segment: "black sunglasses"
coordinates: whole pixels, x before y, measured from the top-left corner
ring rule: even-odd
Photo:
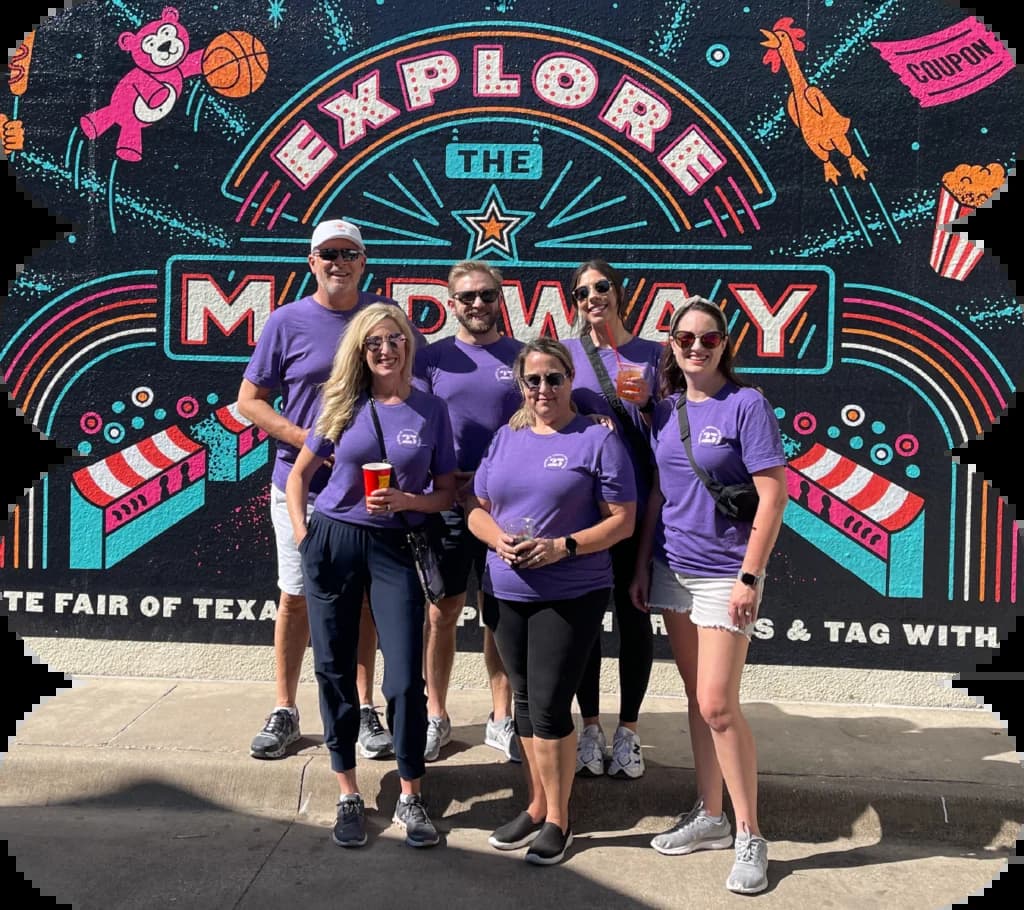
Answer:
[[[314,251],[321,260],[332,262],[339,258],[343,261],[347,262],[351,262],[356,260],[364,254],[361,251],[352,249],[337,249],[331,248],[319,249],[319,248]]]
[[[364,347],[369,351],[376,353],[381,349],[385,341],[389,344],[389,346],[396,349],[403,346],[406,342],[406,338],[404,334],[400,332],[396,332],[383,336],[367,336],[364,340]]]
[[[501,292],[499,288],[488,288],[483,290],[458,292],[452,295],[453,299],[466,306],[472,305],[478,296],[485,304],[492,304],[497,300]]]
[[[690,348],[698,338],[705,349],[712,350],[718,347],[722,342],[725,336],[721,331],[710,331],[697,336],[694,332],[684,331],[677,331],[670,337],[682,348]]]
[[[567,375],[562,372],[552,372],[544,374],[527,374],[523,375],[522,380],[525,386],[532,391],[537,391],[540,389],[542,382],[546,382],[550,389],[556,389],[562,386],[567,380]]]
[[[595,293],[602,294],[607,294],[611,287],[611,282],[606,279],[600,279],[591,286],[583,285],[576,287],[572,292],[573,297],[577,302],[582,302],[588,299],[592,289]]]

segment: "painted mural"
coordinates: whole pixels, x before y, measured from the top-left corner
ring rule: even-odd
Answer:
[[[11,402],[38,431],[76,453],[17,500],[0,532],[1,606],[18,635],[270,644],[277,591],[267,494],[272,441],[236,411],[240,375],[270,312],[313,290],[305,257],[313,224],[331,215],[359,223],[369,248],[365,288],[394,297],[431,342],[455,332],[444,285],[449,265],[464,257],[491,260],[505,273],[504,331],[521,338],[574,333],[577,313],[566,286],[576,264],[597,254],[627,276],[628,324],[639,336],[663,341],[674,306],[694,292],[720,303],[738,347],[738,367],[774,404],[787,445],[789,500],[750,657],[753,662],[952,671],[989,660],[1018,618],[1020,541],[1014,507],[951,451],[985,434],[1009,409],[1024,362],[1021,309],[1002,263],[956,227],[1005,191],[1024,132],[1024,96],[1010,46],[981,18],[940,0],[864,2],[549,2],[466,0],[441,4],[280,0],[165,4],[84,2],[46,18],[13,49],[0,114],[0,140],[19,188],[74,229],[30,258],[10,286],[0,313],[0,373]],[[480,617],[466,606],[459,646],[479,646]]]

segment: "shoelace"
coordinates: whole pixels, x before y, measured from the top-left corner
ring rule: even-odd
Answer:
[[[737,840],[736,861],[741,863],[750,864],[757,862],[762,846],[762,842],[750,836],[746,841]]]
[[[599,739],[595,736],[584,736],[582,742],[582,749],[581,749],[583,760],[587,763],[603,757],[602,751]]]
[[[624,766],[632,762],[633,748],[634,739],[627,737],[621,737],[613,743],[613,758],[620,766]]]
[[[412,821],[418,823],[428,823],[428,817],[425,808],[422,803],[417,799],[403,804],[406,816],[406,822]]]
[[[274,711],[268,717],[262,732],[268,734],[277,735],[286,732],[288,726],[292,719],[289,712],[281,711]]]
[[[358,815],[361,808],[361,803],[356,800],[341,800],[340,805],[341,813],[343,818],[352,815]]]
[[[367,722],[367,726],[372,736],[376,736],[381,734],[385,731],[380,720],[379,713],[375,710],[372,709],[368,711]]]
[[[682,832],[689,828],[695,826],[702,816],[702,806],[698,805],[685,814],[680,816],[677,820],[672,830],[674,832]]]

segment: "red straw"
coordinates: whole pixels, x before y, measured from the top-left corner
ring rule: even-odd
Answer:
[[[608,338],[609,343],[612,349],[617,361],[620,366],[623,362],[614,340],[614,336],[609,324],[604,322],[605,332]]]

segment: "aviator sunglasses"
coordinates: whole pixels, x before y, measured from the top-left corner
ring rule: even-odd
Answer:
[[[364,339],[364,346],[368,351],[376,353],[380,351],[385,341],[394,349],[402,347],[406,342],[406,338],[404,334],[400,332],[396,332],[383,336],[369,336]]]
[[[473,291],[466,291],[453,294],[452,298],[465,306],[469,306],[473,304],[478,296],[484,304],[493,304],[498,298],[500,294],[500,288],[488,288],[483,290]]]
[[[350,262],[357,260],[362,255],[362,251],[351,249],[334,249],[330,248],[320,249],[319,248],[314,251],[320,259],[325,261],[332,262],[339,258],[343,261]]]
[[[703,348],[710,350],[717,348],[722,342],[724,338],[724,333],[717,331],[709,331],[697,336],[694,332],[680,330],[672,334],[672,339],[682,348],[691,348],[698,337]]]
[[[582,285],[575,288],[572,293],[573,298],[578,302],[582,302],[588,299],[592,290],[598,294],[607,294],[611,287],[611,282],[606,279],[600,279],[591,286],[586,285]]]
[[[567,379],[566,373],[560,372],[551,372],[544,374],[527,374],[523,375],[522,380],[525,386],[532,391],[537,391],[540,389],[542,382],[546,382],[547,386],[551,389],[557,389],[563,385]]]

